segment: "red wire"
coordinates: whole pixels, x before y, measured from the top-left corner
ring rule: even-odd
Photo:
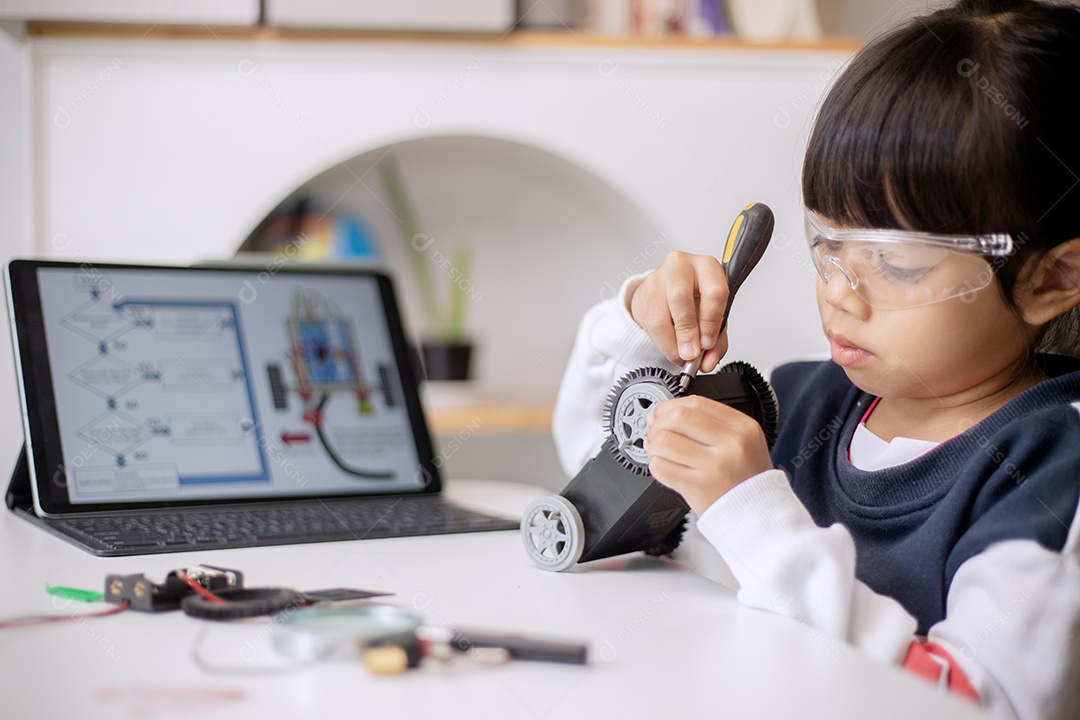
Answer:
[[[66,615],[46,616],[23,616],[0,621],[0,629],[8,629],[20,627],[38,625],[64,621],[103,617],[119,613],[128,607],[128,601],[124,600],[114,608],[97,612]]]
[[[181,580],[191,588],[195,592],[212,603],[221,604],[226,604],[226,600],[212,593],[199,583],[190,577],[185,571],[181,571],[180,576]]]

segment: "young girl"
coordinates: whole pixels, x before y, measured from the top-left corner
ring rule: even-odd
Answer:
[[[899,664],[1008,717],[1077,717],[1080,712],[1080,521],[1080,362],[1062,354],[1077,354],[1080,266],[1080,10],[1023,0],[970,0],[915,20],[868,45],[846,68],[823,102],[804,158],[803,181],[807,234],[818,273],[817,300],[832,362],[787,364],[772,374],[781,412],[779,437],[770,454],[757,423],[724,405],[693,396],[663,402],[652,412],[646,446],[654,478],[681,493],[698,517],[698,528],[723,556],[739,583],[739,602],[798,618],[884,662]],[[583,321],[556,407],[555,430],[563,465],[573,473],[599,449],[598,411],[612,384],[631,368],[658,364],[672,370],[703,352],[702,372],[714,369],[728,346],[720,327],[728,289],[717,259],[672,252],[657,270],[626,282],[619,298],[595,307]]]

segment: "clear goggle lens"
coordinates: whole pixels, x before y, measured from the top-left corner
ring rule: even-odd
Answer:
[[[838,272],[854,292],[872,307],[880,309],[901,309],[921,306],[959,297],[972,296],[993,281],[993,267],[985,256],[1007,256],[1013,249],[1011,237],[1006,234],[978,236],[935,235],[927,233],[897,230],[852,230],[831,228],[812,212],[806,211],[806,234],[815,268],[826,285]]]

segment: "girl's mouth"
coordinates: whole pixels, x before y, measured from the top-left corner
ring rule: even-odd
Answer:
[[[857,365],[872,357],[872,353],[854,344],[843,335],[835,334],[829,334],[831,356],[834,362],[843,367],[849,367]]]

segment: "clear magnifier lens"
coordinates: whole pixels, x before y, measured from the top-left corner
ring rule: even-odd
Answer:
[[[273,638],[273,647],[279,653],[292,659],[304,661],[329,660],[355,660],[360,657],[364,646],[381,638],[414,631],[422,624],[422,617],[412,612],[390,604],[373,603],[339,608],[302,608],[282,622]]]

